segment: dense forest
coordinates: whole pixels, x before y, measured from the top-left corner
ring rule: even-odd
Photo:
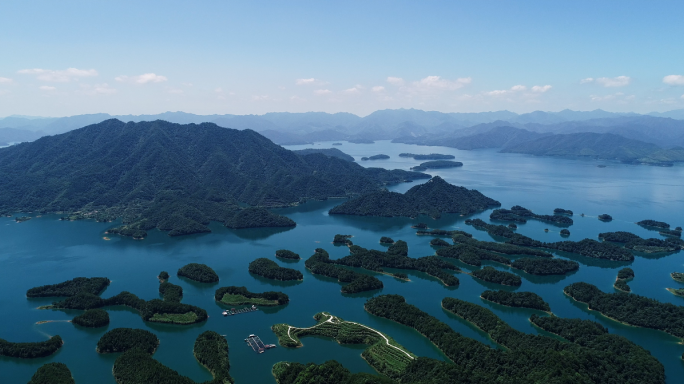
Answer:
[[[450,246],[450,243],[442,239],[438,238],[434,238],[430,240],[430,245],[432,246],[439,247],[443,247]]]
[[[482,265],[481,260],[488,260],[498,262],[505,265],[510,265],[511,263],[510,259],[499,254],[469,245],[467,244],[459,243],[454,245],[445,247],[437,250],[435,255],[442,257],[458,259],[466,264],[478,267]]]
[[[522,283],[521,279],[519,276],[512,273],[498,270],[491,266],[487,266],[483,268],[472,272],[471,275],[475,277],[484,281],[510,286],[520,286]]]
[[[560,318],[556,316],[538,316],[534,314],[529,318],[533,324],[546,331],[562,337],[568,341],[583,344],[589,343],[591,339],[608,334],[608,329],[596,322],[589,320]]]
[[[518,205],[515,205],[510,210],[502,209],[497,209],[492,212],[490,216],[492,220],[510,221],[522,223],[526,223],[528,219],[533,219],[554,224],[560,226],[569,226],[573,224],[573,220],[565,214],[543,215],[534,214],[531,210]]]
[[[376,272],[384,272],[383,268],[392,268],[413,270],[420,271],[439,279],[447,286],[455,286],[459,284],[459,280],[450,273],[443,270],[459,271],[458,267],[435,256],[428,256],[415,259],[408,256],[408,246],[405,241],[399,240],[391,245],[386,251],[370,250],[356,245],[350,246],[350,255],[341,258],[337,260],[330,260],[329,262],[335,264],[367,269]]]
[[[28,384],[76,384],[69,369],[65,364],[57,362],[53,362],[51,363],[47,363],[41,366],[32,377]]]
[[[303,274],[299,271],[293,269],[281,267],[278,264],[271,260],[266,258],[258,258],[250,263],[248,268],[249,272],[269,279],[279,280],[283,281],[290,280],[303,280]]]
[[[180,302],[183,296],[183,292],[182,287],[171,283],[167,281],[165,281],[159,284],[159,292],[162,296],[163,300],[169,302]]]
[[[350,235],[340,234],[336,234],[333,239],[333,244],[347,244],[351,245],[352,243],[350,239],[350,238],[354,236]]]
[[[613,220],[612,216],[608,214],[600,214],[599,216],[598,214],[598,219],[605,222],[608,222]]]
[[[634,261],[634,255],[628,250],[609,243],[604,243],[591,239],[584,239],[578,242],[572,241],[564,241],[552,243],[545,243],[544,247],[565,252],[575,253],[587,257],[610,260],[613,261]]]
[[[425,174],[400,170],[367,169],[355,163],[317,153],[302,156],[275,144],[252,130],[226,129],[210,123],[180,125],[159,120],[148,122],[123,122],[113,119],[62,134],[44,137],[29,143],[23,143],[3,149],[0,154],[0,213],[23,212],[65,212],[69,220],[90,218],[106,221],[121,218],[124,226],[116,231],[141,237],[150,229],[157,228],[175,235],[210,231],[207,225],[210,221],[241,223],[232,219],[241,208],[241,203],[263,207],[288,206],[309,199],[320,199],[365,193],[380,189],[386,184],[430,177]]]
[[[661,330],[680,338],[684,338],[684,307],[678,306],[668,303],[663,303],[653,299],[638,295],[619,292],[610,294],[600,291],[596,286],[586,283],[578,282],[564,288],[565,293],[577,301],[588,304],[589,309],[597,311],[610,318],[635,326]]]
[[[478,191],[452,185],[448,183],[437,175],[427,182],[413,187],[403,194],[394,192],[384,191],[372,192],[346,202],[331,209],[329,214],[340,214],[368,216],[398,217],[396,216],[416,217],[422,214],[438,217],[443,213],[470,214],[490,208],[500,206],[499,202],[485,196]]]
[[[321,248],[317,248],[314,253],[305,263],[305,267],[312,273],[338,279],[339,282],[348,283],[342,287],[341,291],[348,294],[374,290],[383,288],[383,284],[380,280],[373,276],[363,274],[335,265],[333,261],[329,257],[328,252]]]
[[[637,224],[643,227],[651,227],[661,229],[668,229],[670,228],[670,224],[663,222],[654,220],[646,219],[648,220],[644,220],[637,222]]]
[[[684,273],[678,272],[672,272],[671,275],[672,279],[679,282],[684,283]]]
[[[0,338],[0,356],[14,357],[19,358],[37,358],[50,356],[63,346],[63,341],[59,335],[56,335],[45,341],[39,342],[10,342]]]
[[[599,233],[599,238],[604,241],[619,243],[624,243],[625,248],[639,252],[650,253],[675,252],[684,248],[684,240],[680,239],[681,238],[670,237],[664,240],[655,238],[644,239],[637,235],[629,232],[622,231]]]
[[[518,258],[510,265],[514,268],[522,270],[533,275],[563,275],[569,272],[575,271],[579,269],[579,263],[574,261],[556,258]]]
[[[545,257],[553,257],[550,253],[540,250],[527,248],[527,247],[506,243],[481,241],[459,234],[452,238],[455,243],[465,244],[473,247],[492,252],[510,255],[521,255]]]
[[[146,330],[141,329],[121,328],[115,328],[102,335],[97,344],[97,353],[111,353],[124,352],[136,348],[144,351],[149,354],[153,354],[156,350],[160,342],[156,335]]]
[[[431,154],[420,154],[404,153],[400,153],[399,156],[402,157],[409,157],[414,159],[415,160],[451,160],[455,158],[455,156],[451,155],[433,153]]]
[[[382,236],[379,241],[382,244],[390,244],[394,243],[394,240],[392,238],[384,236]]]
[[[633,269],[626,267],[627,268],[623,268],[620,270],[618,272],[617,278],[620,279],[633,279],[635,276]]]
[[[501,320],[490,311],[476,305],[452,298],[443,299],[442,305],[445,309],[471,322],[476,326],[489,334],[492,339],[507,349],[495,349],[475,340],[462,336],[445,324],[414,306],[406,303],[403,297],[396,295],[385,295],[371,298],[364,306],[370,313],[413,328],[431,340],[454,364],[426,358],[418,358],[410,364],[401,379],[402,383],[436,384],[443,383],[560,383],[665,383],[664,367],[644,349],[622,337],[608,334],[590,335],[575,342],[564,342],[544,336],[532,335],[517,331]],[[564,328],[572,328],[574,323],[565,323]],[[565,333],[572,334],[572,329]]]
[[[481,293],[481,298],[499,304],[512,307],[517,307],[535,309],[550,312],[550,306],[538,295],[532,292],[510,292],[501,290],[497,291],[488,290]]]
[[[303,364],[296,362],[279,362],[274,365],[272,371],[274,377],[279,384],[382,384],[396,384],[397,382],[382,376],[365,373],[352,373],[338,362],[333,359],[322,364],[315,364],[313,363]]]
[[[213,269],[208,266],[204,264],[194,263],[190,263],[180,268],[177,273],[178,276],[185,277],[192,280],[203,283],[215,283],[219,281],[219,277]]]
[[[96,277],[92,278],[78,277],[61,283],[50,285],[46,285],[29,289],[26,294],[27,297],[67,297],[74,296],[82,292],[87,292],[96,295],[100,295],[107,287],[110,283],[109,279],[105,277]]]
[[[213,331],[205,331],[197,337],[193,349],[194,355],[198,362],[208,369],[211,373],[213,377],[212,384],[229,384],[234,382],[229,373],[230,366],[229,361],[229,349],[227,341],[223,336]]]
[[[292,251],[284,249],[281,249],[276,251],[275,256],[278,257],[285,259],[295,260],[299,260],[301,259],[300,255]]]
[[[446,160],[435,160],[424,162],[411,168],[411,170],[416,171],[425,171],[431,169],[454,168],[463,166],[463,163],[454,161]]]
[[[158,275],[158,278],[160,281],[161,282],[167,281],[170,277],[168,273],[169,272],[163,271]]]
[[[216,290],[215,295],[215,300],[230,305],[239,305],[252,304],[265,306],[274,305],[281,305],[289,303],[289,298],[287,294],[281,292],[271,291],[260,293],[255,293],[248,291],[246,287],[228,286],[230,287],[222,287]]]
[[[93,328],[102,327],[108,325],[110,322],[109,314],[105,310],[97,308],[99,309],[91,309],[87,310],[83,313],[73,318],[72,323],[82,326],[87,327]]]

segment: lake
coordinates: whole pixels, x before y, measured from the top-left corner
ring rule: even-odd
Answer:
[[[434,254],[429,237],[417,236],[410,226],[422,220],[434,228],[466,230],[480,240],[492,240],[489,235],[464,224],[465,217],[444,214],[441,219],[376,218],[327,215],[328,210],[342,201],[333,199],[277,210],[297,222],[296,229],[264,229],[230,230],[214,222],[211,233],[174,238],[153,230],[143,242],[112,236],[110,241],[103,240],[104,232],[117,223],[63,222],[55,215],[46,215],[18,224],[11,218],[0,218],[0,328],[0,338],[17,342],[40,341],[58,333],[66,343],[57,353],[45,359],[19,359],[0,357],[0,383],[27,383],[38,367],[47,362],[67,363],[77,383],[115,383],[110,371],[118,354],[102,355],[95,352],[95,344],[106,331],[119,327],[146,328],[162,340],[154,358],[196,381],[211,380],[211,375],[194,359],[192,351],[195,338],[206,329],[225,335],[230,347],[231,374],[238,383],[274,383],[270,368],[278,361],[323,362],[334,358],[354,372],[375,372],[360,356],[365,346],[343,346],[328,338],[302,337],[304,347],[296,349],[276,348],[257,355],[243,340],[250,334],[256,334],[266,343],[278,343],[270,327],[278,322],[306,328],[314,323],[313,314],[323,311],[375,328],[392,337],[416,355],[446,359],[427,339],[407,327],[370,315],[363,310],[364,301],[376,294],[402,294],[407,301],[441,320],[460,333],[493,346],[485,334],[440,308],[443,297],[455,297],[485,306],[521,332],[537,333],[527,319],[536,311],[510,308],[482,301],[479,296],[485,289],[502,289],[498,285],[481,282],[465,274],[457,274],[461,286],[451,289],[425,274],[409,272],[410,283],[380,274],[376,275],[385,285],[380,292],[351,295],[340,294],[341,283],[311,274],[304,267],[304,262],[318,246],[327,250],[334,259],[348,254],[348,248],[332,246],[334,234],[352,234],[354,243],[367,248],[383,249],[378,241],[382,235],[409,243],[409,256],[418,257]],[[665,221],[674,227],[684,225],[684,166],[666,168],[631,165],[603,161],[542,158],[516,154],[500,154],[493,150],[463,151],[449,148],[394,144],[382,140],[373,144],[344,143],[335,147],[352,156],[363,166],[407,170],[421,162],[397,156],[400,152],[453,154],[464,167],[429,171],[451,183],[477,190],[501,202],[505,209],[517,204],[541,214],[551,214],[555,207],[574,210],[570,239],[596,238],[599,232],[624,230],[646,237],[661,237],[633,223],[646,219]],[[683,344],[663,332],[621,325],[565,297],[563,287],[578,281],[590,282],[606,292],[614,292],[612,285],[619,269],[629,264],[637,276],[629,283],[634,293],[683,306],[684,300],[664,290],[679,285],[668,276],[673,271],[684,272],[684,252],[663,256],[637,256],[633,263],[610,262],[565,255],[581,264],[578,272],[559,277],[534,277],[518,271],[524,282],[516,291],[532,291],[542,296],[557,316],[592,319],[649,350],[665,367],[668,383],[679,382],[684,375]],[[170,282],[183,286],[185,302],[208,310],[209,321],[192,327],[144,323],[135,310],[109,307],[111,322],[107,328],[85,329],[66,322],[82,311],[37,310],[38,306],[49,304],[53,299],[27,299],[24,292],[31,287],[61,282],[79,276],[105,276],[113,281],[102,296],[111,297],[126,289],[147,300],[159,297],[157,276],[163,269],[171,274]],[[290,295],[289,305],[228,317],[220,316],[224,308],[213,300],[216,288],[230,285],[245,286],[254,293],[277,289]],[[247,264],[258,257],[268,257],[281,265],[300,270],[305,275],[302,282],[280,283],[248,274]],[[218,284],[201,284],[176,277],[177,268],[193,261],[211,266],[222,279]],[[560,241],[559,228],[535,220],[518,226],[518,232],[542,241]],[[284,248],[299,253],[304,260],[296,262],[275,259],[275,250]],[[388,160],[360,161],[362,156],[389,154]],[[417,183],[403,183],[389,188],[402,193]],[[331,142],[286,148],[331,148]],[[615,220],[606,224],[596,218],[606,212]],[[488,221],[491,210],[470,217]],[[456,261],[465,271],[474,269]],[[504,266],[483,262],[506,271]],[[37,325],[41,320],[58,321]]]

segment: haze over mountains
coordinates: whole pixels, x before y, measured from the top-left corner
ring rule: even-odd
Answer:
[[[353,141],[392,140],[399,143],[445,146],[467,150],[499,148],[505,151],[550,156],[576,156],[665,165],[684,160],[678,147],[684,147],[684,110],[648,114],[614,113],[601,110],[585,111],[536,112],[521,114],[505,111],[474,113],[447,113],[409,109],[379,110],[363,118],[349,113],[269,113],[262,115],[197,115],[181,112],[168,112],[156,115],[137,115],[113,116],[106,114],[81,115],[61,118],[35,118],[16,116],[0,119],[0,144],[35,140],[41,136],[58,134],[113,118],[132,122],[163,120],[180,124],[212,122],[223,128],[255,130],[279,145],[304,144],[320,141]],[[549,136],[575,134],[576,136],[536,141]],[[603,150],[605,144],[612,149]]]

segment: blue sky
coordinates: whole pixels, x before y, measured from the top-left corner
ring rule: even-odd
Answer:
[[[307,111],[348,112],[364,115],[382,108],[414,108],[452,112],[474,112],[506,109],[517,112],[569,109],[650,112],[684,108],[684,1],[484,1],[252,1],[248,2],[212,1],[113,1],[4,1],[0,7],[0,116],[15,115],[62,116],[86,113],[138,114],[180,110],[200,114],[258,114],[274,111],[303,112]]]

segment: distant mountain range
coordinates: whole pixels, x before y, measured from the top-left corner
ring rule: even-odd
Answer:
[[[209,221],[219,221],[236,228],[235,218],[253,221],[261,226],[283,223],[283,219],[263,209],[243,211],[243,206],[274,207],[287,206],[309,199],[350,196],[380,190],[386,184],[431,177],[424,173],[363,167],[347,159],[340,151],[334,150],[324,153],[295,153],[273,143],[255,131],[226,129],[211,123],[181,125],[163,121],[127,123],[111,119],[100,123],[64,133],[0,149],[0,213],[29,212],[62,212],[66,219],[94,218],[105,222],[121,217],[126,228],[116,232],[144,238],[142,231],[157,228],[176,234],[207,232]],[[236,223],[242,226],[255,226],[248,223]]]
[[[505,111],[474,113],[445,113],[412,109],[379,110],[363,118],[349,113],[328,114],[320,112],[298,113],[269,113],[262,115],[197,115],[180,112],[168,112],[156,115],[134,115],[115,116],[118,120],[135,122],[161,120],[183,124],[209,122],[225,128],[250,129],[280,145],[305,144],[322,141],[336,141],[367,142],[375,140],[392,140],[399,143],[444,146],[467,150],[490,148],[499,148],[522,153],[594,153],[593,157],[635,162],[658,163],[655,159],[664,159],[663,164],[680,161],[678,155],[665,151],[684,146],[684,110],[643,115],[632,113],[614,113],[601,110],[585,111],[536,112],[521,114]],[[107,114],[93,114],[59,118],[32,118],[24,116],[12,116],[0,120],[0,143],[31,141],[43,136],[62,133],[91,124],[95,124],[114,117]],[[638,141],[643,144],[630,142],[629,147],[619,151],[610,150],[602,151],[598,147],[549,151],[522,144],[536,142],[543,137],[581,133],[611,134],[598,141],[620,145],[628,142],[616,141],[615,136]],[[590,143],[593,139],[575,141],[575,145]],[[558,143],[570,143],[569,139],[558,139]],[[655,144],[659,149],[652,149],[645,144]],[[635,146],[643,146],[640,151],[634,150]],[[625,157],[611,157],[618,153]],[[555,141],[549,139],[538,144]]]

